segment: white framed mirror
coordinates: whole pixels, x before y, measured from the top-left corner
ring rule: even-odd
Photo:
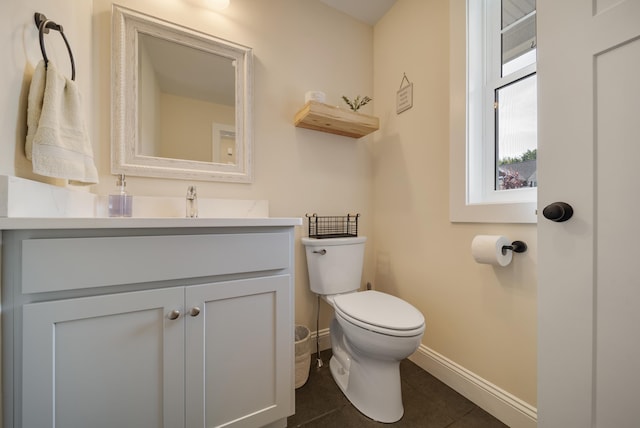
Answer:
[[[111,169],[114,174],[123,173],[127,175],[246,183],[252,181],[252,52],[250,48],[113,4],[112,9],[112,144]]]

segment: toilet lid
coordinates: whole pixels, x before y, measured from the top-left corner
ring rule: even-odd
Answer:
[[[424,317],[416,308],[403,300],[385,293],[370,290],[368,291],[358,292],[335,296],[334,302],[335,308],[343,315],[369,325],[380,327],[384,329],[398,331],[399,333],[418,329],[424,326]]]

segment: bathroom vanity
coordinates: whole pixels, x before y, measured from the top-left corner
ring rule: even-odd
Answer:
[[[286,426],[286,417],[294,413],[294,308],[294,226],[301,224],[300,218],[178,219],[35,218],[31,219],[0,219],[2,231],[2,328],[4,427],[65,427],[241,427]]]

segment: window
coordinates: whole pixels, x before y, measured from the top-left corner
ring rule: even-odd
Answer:
[[[534,74],[495,89],[495,119],[496,123],[495,140],[495,150],[497,162],[494,169],[496,178],[494,188],[499,191],[516,189],[537,186],[536,168],[537,152],[536,75]]]
[[[535,222],[535,210],[537,179],[537,149],[536,0],[453,0],[459,7],[464,7],[465,20],[461,21],[459,10],[452,4],[451,46],[452,52],[452,100],[452,147],[451,168],[460,171],[460,159],[466,166],[466,174],[462,191],[454,189],[462,180],[452,178],[451,221],[514,222]],[[453,67],[459,70],[460,46],[460,37],[454,37],[454,31],[460,31],[462,21],[465,25],[464,58],[465,79],[462,83],[466,89],[464,96],[466,117],[462,118],[456,106],[460,101],[460,91],[453,88],[461,83],[453,72]],[[456,130],[460,125],[464,125],[465,135],[461,136]],[[464,144],[463,156],[453,146]],[[482,215],[468,214],[483,211]],[[511,213],[499,212],[510,209]]]

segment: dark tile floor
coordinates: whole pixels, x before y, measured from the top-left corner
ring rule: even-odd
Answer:
[[[359,427],[378,427],[391,426],[395,427],[454,428],[505,428],[505,425],[483,410],[407,359],[401,362],[402,393],[405,412],[401,420],[393,424],[384,424],[373,421],[363,415],[350,404],[333,380],[329,368],[331,350],[321,352],[324,366],[317,370],[315,354],[311,355],[311,370],[307,383],[296,391],[296,414],[288,418],[288,427],[338,427],[342,428]]]

